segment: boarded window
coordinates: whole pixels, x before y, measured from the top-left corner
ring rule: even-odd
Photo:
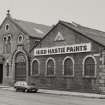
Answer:
[[[37,60],[34,60],[32,64],[32,75],[37,75],[39,73],[38,68],[39,70],[39,65]]]
[[[47,63],[47,75],[54,75],[54,61],[51,59],[49,59]]]
[[[84,76],[95,76],[95,63],[93,58],[92,57],[88,57],[85,61],[84,66]]]
[[[64,75],[73,75],[73,63],[71,59],[69,58],[67,58],[64,62]]]

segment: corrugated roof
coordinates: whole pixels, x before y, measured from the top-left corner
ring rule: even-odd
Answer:
[[[27,32],[29,36],[41,38],[43,38],[46,34],[51,28],[50,26],[39,24],[31,22],[21,20],[13,19],[12,19],[14,22],[26,32]]]
[[[70,23],[63,21],[59,21],[62,23],[72,29],[73,29],[78,32],[91,39],[105,46],[105,32],[94,29],[86,27],[83,26],[75,23]]]

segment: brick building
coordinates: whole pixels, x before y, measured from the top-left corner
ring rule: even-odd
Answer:
[[[12,85],[16,81],[26,81],[32,83],[36,83],[39,87],[40,88],[55,89],[62,90],[77,91],[100,92],[105,92],[105,57],[105,32],[85,27],[75,23],[70,23],[62,21],[60,21],[54,26],[52,28],[48,26],[25,21],[12,18],[9,12],[9,10],[6,17],[4,20],[1,25],[0,30],[0,83],[8,85],[6,84]]]
[[[43,38],[31,51],[31,62],[30,60],[31,68],[31,74],[30,78],[31,82],[34,82],[39,85],[39,87],[43,88],[52,89],[67,90],[71,91],[100,92],[104,92],[105,88],[105,68],[104,64],[105,64],[104,58],[105,54],[104,52],[105,48],[105,32],[100,31],[82,26],[73,22],[74,23],[63,22],[65,21],[59,21]]]
[[[30,56],[29,52],[35,44],[39,42],[45,34],[49,31],[50,27],[45,25],[39,24],[34,23],[21,20],[19,20],[12,18],[9,11],[8,12],[6,18],[5,18],[0,27],[0,83],[3,84],[7,84],[11,85],[12,84],[16,81],[20,80],[24,80],[28,81],[28,78],[30,74]]]

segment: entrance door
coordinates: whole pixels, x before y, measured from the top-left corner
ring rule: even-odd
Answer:
[[[0,84],[2,84],[3,78],[3,64],[0,64]]]
[[[23,53],[19,53],[18,55],[17,53],[15,64],[15,81],[25,81],[26,79],[26,61]]]

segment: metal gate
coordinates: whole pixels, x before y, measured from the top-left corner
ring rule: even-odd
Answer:
[[[26,79],[26,60],[23,53],[19,53],[16,57],[15,64],[15,81],[25,81]]]

